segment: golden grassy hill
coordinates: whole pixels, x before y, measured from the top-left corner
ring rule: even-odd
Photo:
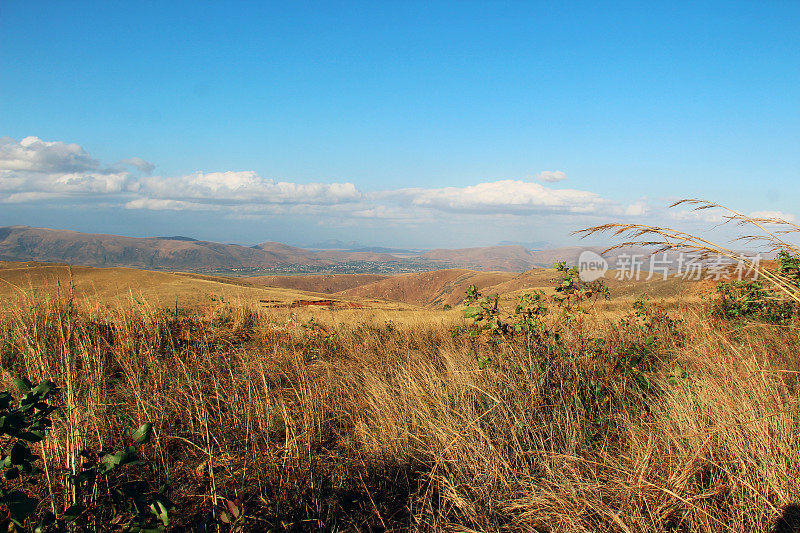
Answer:
[[[408,303],[416,305],[435,307],[442,306],[446,304],[455,305],[463,300],[465,292],[470,285],[474,284],[481,288],[493,286],[516,277],[517,273],[501,272],[479,272],[463,269],[444,269],[433,271],[393,276],[383,280],[342,291],[339,295],[348,297],[365,298],[378,298]]]
[[[382,308],[397,308],[390,303],[361,300],[354,302],[347,298],[332,299],[329,295],[289,288],[260,287],[238,279],[182,273],[167,273],[125,268],[98,268],[34,262],[0,262],[0,300],[11,301],[28,298],[49,298],[60,294],[65,297],[70,294],[79,299],[86,299],[103,304],[117,304],[133,300],[157,306],[169,306],[192,307],[209,304],[213,301],[234,301],[261,306],[289,306],[294,303],[333,302],[335,306],[352,306]]]
[[[462,269],[445,269],[435,271],[394,276],[339,292],[341,296],[360,298],[378,298],[434,308],[446,305],[455,306],[463,301],[467,288],[471,285],[475,284],[483,295],[498,294],[506,301],[522,293],[533,290],[542,290],[552,292],[559,275],[552,269],[536,269],[521,273],[503,272],[484,272]],[[610,271],[605,279],[607,285],[613,298],[634,299],[643,296],[662,299],[680,297],[692,284],[678,278],[670,277],[665,280],[658,276],[651,280],[645,280],[647,273],[643,273],[642,280],[616,280],[616,271]]]
[[[605,284],[609,289],[611,296],[615,298],[634,299],[644,295],[654,298],[671,298],[681,296],[695,284],[673,276],[664,279],[662,275],[654,275],[652,279],[647,279],[648,273],[643,271],[639,280],[618,279],[618,271],[608,271],[603,279]],[[484,288],[479,286],[480,291],[486,294],[495,293],[502,295],[512,295],[521,291],[536,289],[551,291],[555,287],[558,274],[554,269],[535,269],[516,276],[499,284]]]

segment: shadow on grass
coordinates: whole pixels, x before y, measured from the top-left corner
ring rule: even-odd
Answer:
[[[800,533],[800,505],[794,504],[796,505],[789,505],[785,507],[781,516],[776,522],[772,530],[772,533]]]

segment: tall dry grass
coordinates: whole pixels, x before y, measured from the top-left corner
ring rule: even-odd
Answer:
[[[654,247],[654,253],[669,251],[687,252],[697,258],[704,259],[714,257],[748,266],[759,277],[767,281],[779,291],[782,296],[800,304],[800,288],[796,281],[761,262],[760,257],[735,249],[736,244],[754,245],[759,252],[775,253],[784,251],[795,257],[800,256],[800,246],[796,241],[800,225],[779,217],[750,216],[717,203],[700,199],[683,199],[671,204],[670,208],[688,206],[694,212],[716,211],[717,227],[728,224],[738,226],[744,233],[729,243],[717,242],[700,233],[693,233],[673,228],[634,223],[608,223],[579,230],[573,233],[584,236],[607,234],[625,239],[605,251],[628,246]]]
[[[317,311],[313,316],[230,303],[201,311],[165,310],[136,303],[111,309],[65,298],[24,302],[6,309],[0,324],[0,360],[7,389],[14,370],[37,380],[48,378],[62,386],[61,407],[41,448],[48,467],[39,510],[67,508],[75,497],[65,479],[81,465],[81,450],[108,450],[120,445],[126,426],[150,421],[155,427],[155,440],[143,450],[150,464],[135,474],[169,484],[177,507],[174,530],[225,530],[216,518],[225,500],[240,500],[246,516],[245,530],[584,531],[768,531],[800,496],[800,425],[797,326],[737,325],[710,320],[702,306],[684,306],[674,311],[675,324],[659,312],[620,321],[599,316],[565,323],[550,317],[550,333],[537,338],[532,351],[516,340],[454,335],[450,327],[461,322],[456,313],[375,316]],[[690,372],[675,375],[675,364]]]

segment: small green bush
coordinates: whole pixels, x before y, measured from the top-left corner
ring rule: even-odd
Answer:
[[[51,402],[60,390],[49,380],[34,384],[19,375],[13,380],[22,395],[17,401],[10,392],[0,392],[0,469],[3,475],[0,481],[0,504],[7,512],[5,517],[0,518],[0,530],[24,532],[31,528],[35,533],[77,531],[107,515],[115,520],[125,531],[147,533],[164,531],[169,522],[168,514],[174,507],[165,494],[166,486],[157,491],[149,491],[149,484],[143,481],[130,481],[120,470],[127,465],[139,465],[144,463],[139,457],[136,446],[146,444],[152,436],[152,425],[148,423],[126,431],[131,443],[125,450],[99,455],[86,451],[80,452],[84,462],[80,471],[68,479],[75,488],[77,503],[68,508],[59,517],[46,512],[38,521],[35,516],[39,501],[32,490],[43,471],[36,465],[40,458],[31,451],[31,444],[43,441],[47,430],[53,426],[50,416],[58,407]],[[98,498],[98,489],[107,489],[108,498]]]
[[[791,300],[784,298],[779,290],[770,284],[761,280],[750,280],[746,281],[730,281],[720,282],[717,286],[717,298],[714,302],[710,312],[714,316],[731,320],[752,319],[775,324],[785,324],[792,320],[798,310],[798,304]],[[774,272],[779,275],[791,285],[800,286],[800,259],[784,250],[778,255],[778,265]]]

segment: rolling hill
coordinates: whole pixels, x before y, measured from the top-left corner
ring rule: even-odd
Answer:
[[[277,242],[263,242],[252,247],[252,249],[264,252],[268,257],[273,258],[277,261],[283,261],[287,263],[302,265],[309,264],[321,263],[322,261],[314,252]]]
[[[164,237],[142,238],[100,234],[89,234],[66,230],[59,230],[21,226],[0,227],[0,260],[63,262],[75,265],[102,267],[123,267],[168,270],[208,271],[248,268],[271,268],[279,266],[314,266],[319,268],[349,262],[383,262],[398,261],[393,255],[368,252],[333,251],[315,252],[274,242],[267,242],[251,247],[197,240],[186,237]]]
[[[419,259],[441,264],[443,268],[447,266],[487,271],[523,272],[538,267],[551,268],[556,261],[565,261],[569,264],[574,265],[583,251],[590,250],[607,258],[612,266],[616,264],[621,256],[634,254],[644,259],[643,270],[647,270],[650,251],[643,248],[629,247],[618,248],[605,253],[606,247],[601,246],[587,247],[563,247],[544,250],[531,251],[520,245],[507,245],[457,249],[435,249],[419,255]]]
[[[380,302],[368,299],[355,299],[290,288],[257,286],[241,279],[185,273],[170,273],[118,267],[100,268],[50,263],[0,261],[0,303],[19,302],[33,302],[73,296],[78,300],[88,302],[92,305],[123,305],[138,303],[159,307],[186,307],[207,306],[215,302],[239,302],[260,307],[300,307],[318,304],[326,308],[339,308],[399,309],[398,305],[392,302]],[[0,312],[11,307],[0,305]]]
[[[554,269],[537,268],[522,273],[502,272],[488,272],[460,269],[451,269],[391,276],[378,281],[343,290],[335,295],[351,298],[376,298],[432,308],[438,308],[445,305],[456,306],[462,302],[469,286],[474,284],[483,295],[498,294],[505,300],[511,300],[521,293],[539,289],[552,294],[559,275]],[[605,282],[613,298],[633,299],[642,295],[659,298],[675,297],[685,291],[692,292],[697,284],[674,277],[655,276],[652,280],[622,281],[616,279],[616,271],[608,271]]]
[[[65,262],[75,265],[102,267],[113,266],[166,270],[199,269],[225,269],[288,263],[286,259],[279,255],[243,246],[202,241],[167,238],[139,238],[99,234],[89,234],[72,231],[14,226],[0,229],[0,260],[24,260]]]
[[[514,278],[517,274],[505,272],[481,272],[463,269],[445,269],[435,271],[398,275],[374,282],[342,291],[336,294],[343,296],[361,298],[377,298],[408,303],[416,305],[435,307],[447,304],[454,305],[462,301],[467,288],[472,284],[482,288],[496,285]]]

